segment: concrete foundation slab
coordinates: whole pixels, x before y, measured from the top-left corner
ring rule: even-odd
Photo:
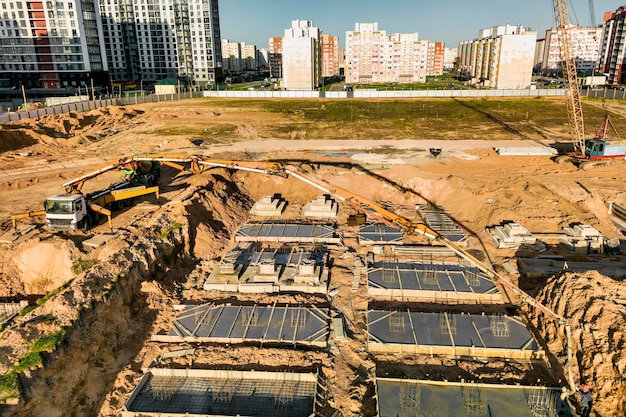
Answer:
[[[106,233],[102,234],[99,234],[83,242],[83,246],[86,246],[94,248],[101,246],[110,240],[118,236],[118,233]]]
[[[409,353],[461,357],[486,358],[493,357],[526,360],[541,358],[544,354],[519,318],[502,315],[481,315],[438,313],[426,313],[394,310],[390,311],[373,310],[368,312],[368,348],[370,352],[391,353]]]
[[[535,386],[512,386],[491,384],[444,382],[382,378],[377,378],[376,385],[378,417],[403,417],[426,416],[451,417],[464,416],[476,417],[495,416],[534,417],[540,416],[551,417],[572,417],[576,415],[567,402],[560,399],[560,389]]]
[[[358,241],[360,245],[396,244],[403,244],[403,235],[401,231],[385,224],[379,223],[374,224],[369,224],[360,227],[358,233]]]
[[[0,236],[0,243],[10,244],[15,243],[19,239],[29,235],[35,230],[35,225],[18,225],[16,229],[12,229],[5,233]]]
[[[159,334],[151,336],[153,341],[176,343],[188,342],[235,343],[251,342],[268,343],[285,343],[304,346],[312,346],[326,348],[329,331],[329,314],[314,306],[262,305],[240,306],[205,304],[198,306],[182,306],[182,311],[167,334]]]
[[[121,417],[152,416],[169,417],[173,416],[204,417],[227,417],[244,416],[267,417],[308,417],[315,414],[316,393],[318,382],[317,375],[308,373],[247,371],[222,371],[212,370],[152,368],[147,371],[122,409]]]
[[[367,271],[368,283],[368,295],[379,299],[405,301],[416,301],[454,303],[462,302],[467,303],[503,303],[503,296],[491,279],[475,267],[465,265],[446,263],[400,262],[377,262]]]
[[[293,223],[249,223],[242,226],[237,233],[235,237],[235,242],[252,242],[319,243],[326,243],[341,244],[341,238],[337,236],[332,225]]]

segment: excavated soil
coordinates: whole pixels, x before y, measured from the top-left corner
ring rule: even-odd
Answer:
[[[274,116],[220,107],[208,107],[198,100],[185,102],[186,110],[163,104],[104,109],[13,123],[0,128],[0,234],[11,232],[9,214],[39,209],[45,196],[63,191],[59,184],[106,162],[131,153],[210,153],[214,158],[294,161],[316,167],[316,175],[367,198],[389,202],[403,215],[418,220],[414,204],[433,203],[445,208],[466,230],[473,251],[490,260],[499,271],[522,252],[495,249],[483,229],[506,220],[515,220],[535,233],[556,233],[573,222],[588,223],[609,237],[622,237],[607,214],[606,200],[626,204],[625,163],[583,172],[570,165],[556,165],[546,157],[499,157],[492,146],[525,145],[507,131],[483,141],[320,141],[307,137],[292,141],[267,138]],[[117,236],[98,249],[88,249],[81,242],[97,233],[109,232],[104,224],[87,233],[52,234],[44,230],[36,218],[22,220],[19,227],[31,224],[36,228],[0,250],[0,296],[15,299],[40,297],[64,284],[60,291],[35,309],[14,319],[0,334],[0,373],[7,373],[27,352],[32,341],[63,329],[66,337],[55,350],[41,355],[43,364],[19,374],[20,404],[0,406],[2,416],[116,416],[148,366],[154,365],[162,353],[184,347],[150,342],[150,335],[168,329],[175,316],[174,304],[233,301],[233,296],[200,290],[202,277],[219,263],[239,226],[247,221],[253,202],[279,191],[289,202],[285,217],[297,219],[301,206],[322,193],[294,179],[216,169],[194,176],[164,166],[160,199],[151,197],[116,215],[113,221]],[[330,351],[251,346],[198,345],[194,355],[168,361],[167,366],[185,368],[321,371],[327,381],[329,392],[323,416],[339,409],[343,416],[375,416],[374,381],[375,375],[459,381],[477,380],[515,384],[565,385],[563,327],[531,308],[522,309],[549,356],[545,362],[490,361],[486,363],[456,359],[407,355],[371,355],[366,352],[365,317],[368,301],[363,286],[355,293],[350,291],[355,255],[366,255],[362,248],[357,254],[341,246],[330,251],[334,264],[330,286],[338,289],[331,306],[346,315],[350,340],[330,345]],[[626,409],[624,379],[626,360],[623,284],[595,273],[567,274],[533,283],[532,293],[538,300],[570,320],[574,339],[574,373],[576,382],[588,381],[595,391],[595,416],[622,416]],[[193,146],[184,134],[165,137],[145,132],[174,126],[207,125],[207,129],[216,129],[217,124],[236,126],[213,147]],[[242,295],[236,297],[240,302],[329,304],[327,297],[296,295]],[[342,203],[337,225],[346,245],[356,245],[355,230],[346,226],[346,217],[355,211]],[[115,177],[102,177],[87,185],[93,190],[115,181]],[[429,159],[427,149],[434,146],[445,149],[440,160]],[[569,256],[560,246],[548,245],[547,254]],[[96,263],[83,273],[71,267],[82,261]],[[75,164],[64,170],[53,164],[71,161]],[[519,276],[505,274],[515,283]]]

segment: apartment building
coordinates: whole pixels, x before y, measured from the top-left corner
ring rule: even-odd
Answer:
[[[283,37],[271,37],[268,41],[268,54],[270,70],[270,76],[274,78],[282,78],[282,60],[283,46],[282,48],[283,41]]]
[[[355,23],[355,30],[346,32],[345,71],[346,82],[355,83],[369,83],[394,82],[401,83],[424,82],[427,75],[437,75],[443,73],[445,44],[441,42],[433,42],[426,40],[420,40],[417,33],[394,33],[388,34],[383,30],[378,30],[378,23]]]
[[[428,54],[426,62],[426,75],[439,75],[443,74],[444,69],[445,55],[445,43],[441,42],[428,42]]]
[[[269,69],[269,50],[266,48],[259,48],[257,52],[257,64],[259,68]]]
[[[321,34],[321,52],[322,74],[323,77],[328,77],[337,76],[340,74],[339,69],[339,37],[327,34]]]
[[[135,80],[156,81],[169,77],[184,79],[190,84],[202,86],[216,83],[222,80],[222,60],[218,0],[101,0],[99,4],[104,36],[104,44],[107,55],[107,61],[112,80],[117,81]]]
[[[445,47],[444,50],[444,70],[452,70],[455,68],[455,64],[457,60],[458,54],[458,48],[451,48]]]
[[[459,52],[461,68],[469,73],[474,83],[498,89],[525,88],[529,86],[531,81],[537,35],[535,31],[531,31],[522,26],[506,25],[480,30],[478,39],[464,41],[459,44]]]
[[[245,43],[241,43],[241,66],[242,70],[250,70],[252,71],[257,70],[258,65],[257,62],[257,49],[255,45],[249,45]]]
[[[236,42],[232,42],[227,39],[222,39],[221,43],[222,53],[222,65],[224,71],[235,72],[241,72],[241,56],[240,43]]]
[[[575,64],[578,72],[596,70],[600,56],[600,46],[602,34],[602,28],[583,28],[572,25],[569,29],[570,48],[575,59]],[[551,28],[546,31],[541,70],[542,73],[547,74],[553,73],[558,74],[562,72],[562,43],[560,34],[556,28]]]
[[[546,43],[546,38],[537,39],[535,49],[533,68],[533,72],[537,73],[542,71],[543,65],[544,54]]]
[[[355,30],[346,32],[345,79],[347,83],[365,83],[380,82],[385,79],[383,72],[384,70],[384,57],[387,52],[387,36],[386,31],[378,29],[378,22],[372,23],[355,23]]]
[[[108,83],[106,57],[102,46],[104,37],[96,0],[35,1],[29,0],[0,0],[0,76],[6,85],[18,86],[23,85],[27,88],[38,88],[51,89],[87,86],[93,81],[98,85]]]
[[[232,72],[240,72],[246,70],[257,70],[257,50],[255,45],[248,45],[244,42],[233,42],[227,39],[225,39],[221,42],[223,69]]]
[[[599,64],[599,70],[607,76],[607,82],[613,84],[626,84],[626,67],[624,64],[626,60],[626,5],[618,8],[615,12],[605,12],[602,29]]]
[[[283,82],[282,86],[288,90],[313,90],[317,88],[321,85],[321,50],[320,46],[321,34],[320,30],[313,25],[313,21],[307,20],[295,20],[291,22],[291,27],[285,30],[282,42],[282,69],[283,73],[282,78]]]

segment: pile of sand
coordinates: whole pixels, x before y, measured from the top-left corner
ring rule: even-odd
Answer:
[[[23,119],[0,126],[0,135],[3,139],[0,143],[0,152],[16,150],[38,144],[44,144],[56,146],[67,146],[74,147],[89,142],[99,140],[104,137],[126,129],[137,116],[142,115],[143,111],[130,108],[118,107],[107,107],[90,111],[85,113],[73,112],[61,115],[49,115],[36,119]]]
[[[6,280],[1,273],[0,278],[3,284],[0,288],[0,296],[11,296],[16,294],[39,295],[45,294],[59,287],[73,277],[72,266],[77,254],[77,249],[71,240],[40,241],[35,239],[18,245],[10,256],[2,257],[0,265],[4,274],[6,274]]]
[[[574,375],[577,384],[586,382],[593,387],[596,403],[594,407],[600,415],[623,415],[626,410],[626,296],[623,290],[623,283],[616,281],[592,271],[584,274],[568,273],[549,279],[545,286],[538,295],[538,300],[569,321],[572,330],[574,354]],[[563,329],[555,320],[541,316],[535,316],[534,321],[545,339],[551,352],[566,352],[565,338]],[[557,357],[565,366],[565,354]]]

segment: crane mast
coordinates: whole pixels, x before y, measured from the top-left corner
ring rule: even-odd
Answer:
[[[571,131],[574,136],[573,140],[575,155],[585,156],[584,124],[580,92],[577,79],[577,73],[572,48],[572,40],[570,34],[571,24],[567,0],[553,0],[554,13],[557,30],[561,41],[561,53],[563,74],[565,79],[565,88],[567,103],[568,118]]]

